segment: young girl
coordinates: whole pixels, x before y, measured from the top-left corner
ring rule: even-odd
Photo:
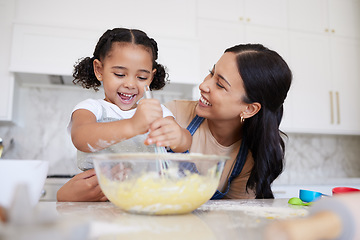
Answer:
[[[154,151],[154,147],[144,145],[144,141],[151,124],[157,119],[165,117],[173,118],[171,112],[162,105],[155,99],[142,99],[146,85],[155,90],[163,88],[166,74],[164,67],[156,62],[158,55],[157,43],[140,30],[120,28],[116,28],[107,31],[101,36],[95,48],[93,57],[84,58],[75,67],[73,75],[75,84],[79,84],[86,88],[93,88],[97,91],[102,82],[105,94],[105,99],[88,99],[77,104],[73,110],[69,126],[73,143],[78,150],[78,167],[82,170],[90,169],[94,167],[87,158],[88,154],[94,152],[139,152],[144,151],[149,152]],[[189,149],[191,136],[185,133],[187,141],[178,144],[177,152]]]

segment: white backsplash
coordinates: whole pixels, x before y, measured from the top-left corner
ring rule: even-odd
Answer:
[[[76,151],[71,141],[71,137],[66,128],[73,108],[77,103],[87,98],[103,98],[103,93],[74,87],[52,87],[46,88],[34,86],[30,87],[20,87],[15,94],[17,104],[14,110],[15,121],[11,123],[0,122],[0,136],[3,140],[5,149],[3,158],[12,159],[35,159],[46,160],[50,162],[49,174],[74,174],[80,172],[76,166]],[[286,149],[286,165],[284,173],[275,181],[279,183],[300,183],[309,179],[340,178],[360,178],[360,136],[322,135],[300,134],[288,134]],[[158,96],[171,101],[171,97],[178,98],[182,96],[171,94],[164,96]],[[9,143],[13,138],[13,144]]]

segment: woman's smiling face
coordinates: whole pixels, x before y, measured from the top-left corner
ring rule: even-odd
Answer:
[[[98,60],[94,60],[94,65],[95,73],[98,79],[103,82],[103,84],[105,95],[105,100],[116,105],[121,109],[126,111],[131,109],[136,108],[138,101],[143,97],[144,91],[144,86],[146,85],[150,86],[156,70],[152,68],[153,64],[152,54],[144,46],[127,43],[118,43],[114,42],[109,53],[101,62]]]
[[[196,108],[196,114],[202,117],[213,120],[225,120],[240,119],[240,114],[247,108],[247,104],[243,102],[244,97],[246,94],[244,87],[243,82],[238,70],[236,60],[236,54],[228,52],[230,53],[224,53],[217,63],[213,67],[209,74],[200,85],[199,87],[201,95],[199,102]]]

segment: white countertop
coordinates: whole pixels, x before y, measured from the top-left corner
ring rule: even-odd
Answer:
[[[308,207],[291,206],[287,203],[288,199],[268,199],[266,200],[215,200],[209,201],[190,214],[166,216],[152,216],[131,214],[124,212],[109,202],[65,202],[61,203],[53,202],[41,202],[36,206],[37,218],[48,218],[30,226],[24,227],[15,226],[10,239],[20,239],[19,235],[25,235],[32,238],[26,239],[70,239],[119,239],[191,239],[243,239],[250,240],[263,239],[264,226],[275,219],[285,219],[304,216],[308,214]],[[43,234],[45,230],[47,234]]]

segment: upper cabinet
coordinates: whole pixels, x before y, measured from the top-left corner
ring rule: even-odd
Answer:
[[[292,30],[288,30],[289,38],[289,62],[294,75],[294,79],[291,94],[291,126],[288,130],[298,132],[344,134],[360,134],[360,96],[357,91],[360,87],[360,42],[357,32],[360,28],[360,19],[356,20],[360,15],[360,1],[347,0],[343,1],[297,1],[289,0],[289,26]],[[301,16],[304,16],[302,21]]]
[[[222,1],[210,0],[198,0],[198,32],[200,52],[200,70],[202,74],[208,69],[218,60],[225,49],[237,44],[250,42],[255,43],[260,43],[276,50],[285,57],[287,54],[287,0],[275,0],[271,1],[263,0],[226,0]]]
[[[241,43],[260,43],[278,52],[289,65],[293,73],[293,82],[284,105],[284,116],[280,128],[287,132],[341,134],[360,134],[360,96],[357,92],[360,88],[360,58],[359,32],[360,28],[360,0],[308,0],[264,1],[260,0],[250,1],[227,0],[220,2],[212,0],[208,1],[198,0],[198,22],[200,49],[200,68],[204,78],[207,72],[220,57],[226,48]]]
[[[55,2],[43,0],[19,0],[17,5],[14,28],[10,71],[19,72],[66,75],[72,75],[73,66],[80,58],[92,56],[96,43],[105,30],[117,27],[136,28],[144,31],[158,42],[159,56],[159,62],[167,68],[170,82],[194,84],[198,81],[198,65],[196,33],[196,2],[189,0],[179,0],[175,1],[157,0],[149,2],[136,0],[123,3],[113,0],[106,0],[100,4],[96,1],[86,1],[86,7],[82,6],[85,2],[64,0]]]
[[[271,0],[273,1],[265,0],[226,0],[222,1],[210,0],[198,0],[198,14],[199,18],[204,19],[208,19],[226,21],[238,21],[239,23],[243,23],[262,26],[274,27],[283,28],[287,27],[287,0]]]
[[[344,37],[360,38],[360,29],[359,25],[360,21],[360,15],[359,11],[360,7],[360,0],[304,0],[300,1],[296,0],[288,0],[289,8],[288,16],[289,18],[289,29],[313,33],[326,33]]]
[[[358,106],[360,102],[360,95],[357,93],[360,88],[360,83],[359,79],[360,73],[359,69],[360,63],[360,42],[356,40],[344,38],[323,36],[306,33],[293,32],[288,34],[290,35],[290,64],[293,72],[294,78],[291,95],[292,99],[291,107],[292,121],[292,126],[289,130],[297,132],[323,133],[346,134],[360,134],[360,111]]]
[[[190,38],[196,36],[196,25],[194,24],[196,19],[196,2],[192,0],[174,0],[170,1],[164,0],[154,0],[150,1],[138,0],[127,1],[109,0],[104,0],[100,2],[97,0],[77,1],[67,0],[58,1],[40,0],[16,0],[17,4],[15,22],[18,23],[59,27],[77,29],[86,29],[91,30],[98,29],[102,31],[108,29],[117,27],[138,28],[148,33],[152,36],[161,37]]]
[[[0,93],[0,121],[10,121],[12,117],[13,87],[14,89],[14,78],[13,74],[9,72],[10,49],[12,37],[12,25],[13,15],[15,7],[15,2],[11,0],[0,0],[0,30],[1,34],[0,41],[0,84],[1,88]]]
[[[73,65],[82,57],[92,56],[92,54],[98,39],[102,33],[101,31],[96,31],[72,29],[68,28],[52,27],[33,25],[15,24],[13,31],[13,38],[11,60],[10,70],[14,72],[22,72],[46,74],[61,75],[71,75],[73,70]]]
[[[99,37],[103,34],[104,30],[89,30],[44,26],[34,25],[14,24],[13,38],[10,68],[11,72],[19,72],[61,75],[72,75],[74,64],[80,59],[84,57],[92,56],[95,47]],[[182,39],[182,40],[171,38],[154,37],[158,44],[159,54],[158,62],[167,68],[170,82],[178,83],[195,84],[199,81],[198,72],[198,63],[197,52],[198,46],[196,41],[192,39]]]

